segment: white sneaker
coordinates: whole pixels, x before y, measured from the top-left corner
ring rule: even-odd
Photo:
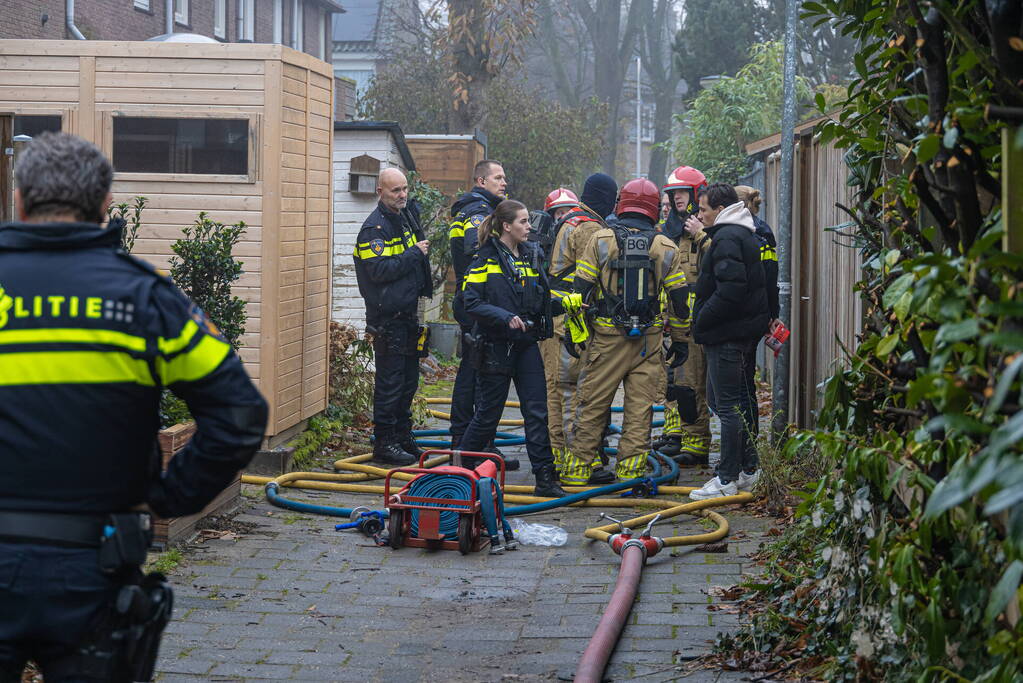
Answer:
[[[737,482],[737,486],[740,490],[747,491],[751,491],[759,478],[759,470],[755,470],[752,474],[748,474],[741,470]]]
[[[723,485],[718,477],[714,477],[699,489],[692,491],[688,496],[694,500],[702,500],[726,496],[738,495],[738,487],[735,481]]]

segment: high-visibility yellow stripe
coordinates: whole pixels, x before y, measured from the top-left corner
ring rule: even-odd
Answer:
[[[778,260],[777,253],[775,249],[769,246],[763,246],[760,251],[761,255],[761,260],[764,261]]]
[[[146,361],[134,358],[123,352],[117,351],[48,351],[0,354],[0,386],[71,384],[94,384],[129,383],[150,386],[155,386]]]
[[[576,264],[577,270],[576,272],[582,271],[583,273],[596,277],[598,273],[597,269],[592,265],[586,262],[581,260],[577,260]]]
[[[382,256],[396,256],[406,252],[406,245],[399,243],[391,246],[385,246],[379,254],[376,253],[369,248],[359,248],[355,251],[354,255],[360,259],[367,259]]]
[[[0,345],[6,344],[39,343],[69,343],[100,344],[121,347],[133,351],[142,352],[146,351],[146,342],[144,338],[112,330],[75,328],[50,328],[46,329],[6,330],[0,331]]]
[[[685,274],[681,271],[668,277],[664,281],[664,285],[669,286],[686,282]]]
[[[449,239],[454,238],[464,238],[464,223],[456,221],[450,224],[449,231]]]
[[[157,342],[159,350],[162,354],[167,355],[177,352],[187,347],[199,329],[194,320],[188,320],[177,337],[171,338],[158,338]]]
[[[163,383],[168,385],[180,381],[195,381],[204,377],[216,369],[228,354],[230,350],[230,345],[213,336],[205,335],[202,339],[193,349],[170,360],[157,359],[157,369]]]

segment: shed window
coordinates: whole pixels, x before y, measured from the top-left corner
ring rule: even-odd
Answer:
[[[49,131],[54,132],[60,132],[62,129],[62,117],[59,115],[14,115],[13,136],[24,135],[35,137],[41,133]]]
[[[249,122],[245,119],[186,119],[143,117],[113,117],[113,163],[117,172],[247,175],[249,171]]]

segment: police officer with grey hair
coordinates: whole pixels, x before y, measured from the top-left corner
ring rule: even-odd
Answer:
[[[0,482],[0,672],[0,682],[18,681],[28,658],[38,663],[47,681],[150,681],[161,633],[171,614],[172,594],[161,574],[140,572],[152,537],[149,511],[166,518],[202,511],[250,460],[265,434],[267,407],[229,343],[168,278],[121,250],[121,221],[102,226],[111,198],[112,167],[93,144],[64,133],[43,133],[28,144],[15,169],[17,222],[0,225]],[[198,427],[194,438],[162,471],[157,442],[161,389],[168,388],[185,401]]]

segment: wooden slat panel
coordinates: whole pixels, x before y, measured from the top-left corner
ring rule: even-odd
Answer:
[[[184,88],[205,90],[242,91],[262,91],[264,84],[264,76],[255,74],[240,74],[232,73],[220,74],[200,73],[189,71],[184,73],[166,72],[153,72],[97,71],[97,87],[115,88],[180,89]]]
[[[17,87],[16,92],[6,88],[0,92],[0,102],[10,102],[15,106],[32,102],[47,103],[73,103],[78,101],[78,87],[44,86],[23,85]]]
[[[153,105],[166,104],[188,104],[237,106],[238,105],[261,105],[265,102],[263,90],[249,91],[232,91],[201,89],[188,89],[172,90],[168,89],[152,90],[143,90],[130,88],[96,87],[96,103],[129,103]]]
[[[11,54],[9,55],[0,55],[0,70],[21,70],[31,72],[43,72],[58,71],[77,72],[79,67],[79,56],[48,56]]]
[[[264,60],[218,59],[145,58],[139,57],[132,58],[97,56],[97,72],[141,72],[150,73],[245,74],[256,75],[264,73]],[[53,58],[35,58],[39,59],[55,59]]]
[[[75,71],[4,70],[0,65],[0,87],[41,86],[62,86],[78,88],[78,70],[76,65]]]
[[[282,88],[285,93],[305,98],[306,92],[306,86],[304,82],[296,79],[285,77],[282,81]],[[285,107],[294,107],[293,103],[285,99]]]

